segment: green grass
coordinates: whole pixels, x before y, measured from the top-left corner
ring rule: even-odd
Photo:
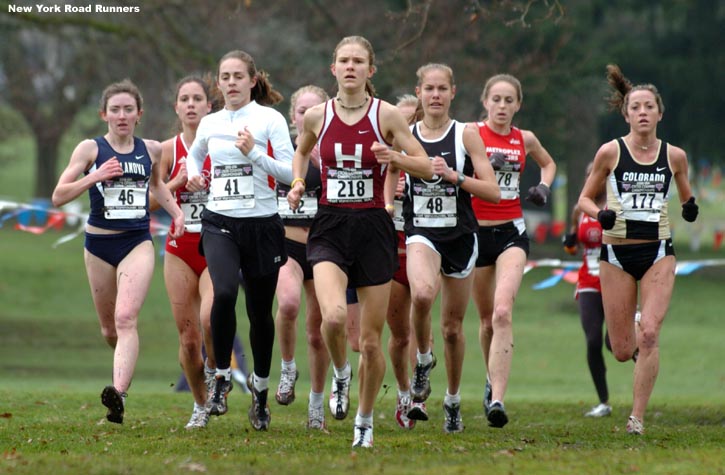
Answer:
[[[329,433],[308,433],[304,427],[309,387],[302,324],[296,357],[302,373],[297,388],[298,400],[288,408],[272,404],[272,429],[266,433],[253,432],[246,417],[250,399],[237,388],[230,394],[230,413],[212,420],[206,431],[188,432],[182,428],[191,412],[192,396],[172,390],[179,375],[176,332],[163,285],[160,260],[139,323],[141,352],[128,404],[126,420],[122,426],[106,423],[99,396],[101,388],[110,382],[112,354],[100,335],[83,267],[81,237],[54,249],[50,245],[67,231],[53,231],[37,236],[12,230],[10,220],[0,232],[0,473],[123,474],[216,472],[221,473],[421,473],[594,474],[645,473],[678,474],[725,473],[725,381],[721,293],[725,268],[710,268],[677,280],[670,312],[662,330],[660,375],[646,417],[647,434],[631,438],[623,429],[631,404],[632,365],[606,355],[613,416],[598,421],[581,417],[597,400],[585,362],[584,341],[570,284],[562,283],[545,291],[533,291],[530,286],[548,276],[549,269],[536,269],[525,276],[515,310],[514,325],[516,348],[506,402],[511,421],[502,431],[488,428],[480,406],[484,369],[477,341],[477,320],[471,304],[466,320],[467,348],[461,393],[465,433],[449,437],[442,433],[442,396],[446,384],[443,364],[432,373],[433,394],[428,405],[431,419],[409,432],[400,431],[394,423],[395,383],[389,367],[375,411],[375,450],[355,453],[350,448],[353,422],[328,419]],[[556,246],[536,246],[533,256],[563,257]],[[238,304],[239,334],[249,349],[242,299]],[[275,349],[271,386],[276,389],[279,356]],[[684,246],[677,250],[681,258],[691,258]],[[442,362],[439,333],[435,344]],[[698,257],[719,257],[714,253]]]

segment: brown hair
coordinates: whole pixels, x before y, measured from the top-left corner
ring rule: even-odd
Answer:
[[[131,80],[126,78],[119,82],[113,83],[109,85],[103,90],[100,101],[100,112],[105,112],[108,102],[111,97],[122,93],[126,93],[132,96],[135,100],[137,106],[137,110],[141,111],[143,107],[143,99],[138,88]]]
[[[607,70],[607,80],[612,90],[608,100],[610,110],[619,110],[622,114],[626,116],[626,110],[628,106],[629,99],[629,95],[632,91],[643,90],[651,92],[654,96],[660,113],[664,113],[665,107],[660,94],[656,87],[652,84],[647,84],[633,85],[623,74],[618,65],[614,64],[608,64],[606,68]]]
[[[414,106],[415,110],[413,116],[409,119],[409,124],[413,124],[422,119],[423,115],[423,111],[421,102],[415,95],[411,94],[405,94],[398,97],[397,100],[396,107],[409,106]]]
[[[211,73],[207,72],[202,76],[194,74],[186,76],[179,80],[176,84],[173,99],[175,104],[178,100],[180,90],[185,84],[192,83],[198,84],[202,89],[208,103],[211,103],[211,112],[215,112],[223,108],[224,104],[223,96],[217,87],[213,77]],[[178,133],[183,129],[180,119],[177,118],[172,133]]]
[[[508,74],[498,74],[489,78],[486,82],[483,89],[482,93],[480,97],[481,101],[485,100],[488,96],[491,87],[495,84],[499,82],[506,82],[512,85],[516,90],[518,102],[521,103],[523,99],[523,95],[521,83],[517,78],[512,75]]]
[[[347,36],[340,41],[335,47],[332,57],[333,65],[336,61],[338,50],[343,46],[355,43],[361,45],[368,53],[369,64],[373,71],[376,69],[375,64],[375,54],[371,43],[365,38],[361,36]],[[369,77],[366,81],[365,89],[371,97],[375,97],[375,89]]]
[[[289,114],[290,120],[294,121],[295,110],[297,101],[299,97],[306,93],[312,93],[316,95],[324,102],[328,100],[329,98],[328,94],[321,88],[317,86],[313,85],[307,85],[301,87],[294,92],[291,96],[290,101],[290,105]]]
[[[218,62],[217,77],[218,79],[220,66],[226,59],[239,59],[247,65],[247,71],[250,78],[256,78],[256,82],[250,93],[251,99],[263,105],[275,105],[283,100],[283,96],[273,88],[267,73],[262,70],[257,70],[254,60],[251,55],[241,50],[232,50],[224,55]]]

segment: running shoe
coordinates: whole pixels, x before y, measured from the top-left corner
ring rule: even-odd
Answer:
[[[280,381],[275,397],[276,401],[281,405],[290,405],[295,399],[295,384],[299,376],[299,372],[296,370],[281,370]]]
[[[326,430],[325,415],[324,406],[322,405],[316,407],[309,405],[308,408],[308,419],[307,428],[317,430]]]
[[[489,422],[489,426],[497,428],[501,428],[505,426],[508,422],[508,418],[503,403],[497,400],[491,403],[489,407],[489,411],[487,417]]]
[[[185,427],[187,429],[205,428],[209,420],[209,415],[204,407],[201,408],[197,410],[196,407],[193,411],[191,417]]]
[[[443,407],[445,414],[445,418],[443,428],[444,432],[449,434],[452,433],[458,433],[464,431],[464,426],[462,422],[462,418],[460,412],[460,404],[456,404],[448,405],[444,403]]]
[[[349,395],[352,376],[352,371],[347,378],[339,379],[333,375],[331,392],[329,402],[329,407],[334,418],[341,421],[347,417],[349,409]]]
[[[485,415],[488,416],[489,410],[492,400],[492,387],[490,381],[487,375],[485,385],[483,401],[483,406]]]
[[[432,370],[436,365],[437,361],[435,355],[432,355],[432,360],[430,363],[425,365],[418,363],[415,368],[413,380],[411,386],[411,393],[413,401],[418,402],[425,402],[431,393],[430,378],[430,374]]]
[[[634,416],[630,415],[627,422],[626,429],[627,433],[635,435],[642,435],[644,432],[644,428],[643,424],[639,419]]]
[[[108,408],[106,417],[108,421],[115,423],[122,424],[125,410],[125,398],[126,394],[119,392],[114,386],[110,385],[104,388],[101,395],[101,400],[103,405]]]
[[[398,396],[396,409],[395,414],[395,419],[398,425],[403,429],[411,429],[415,427],[416,421],[408,417],[408,414],[412,406],[412,402],[410,397],[406,396],[402,397]]]
[[[604,403],[600,403],[585,414],[585,417],[596,417],[596,418],[608,416],[612,413],[612,409],[610,405]]]
[[[373,448],[373,427],[355,425],[354,428],[353,448],[357,447],[366,448]]]
[[[258,431],[267,431],[271,420],[271,416],[268,403],[267,404],[268,388],[262,391],[258,391],[253,388],[252,391],[252,404],[248,413],[249,420],[253,428]]]
[[[222,375],[217,375],[215,378],[214,385],[208,396],[206,404],[206,410],[208,414],[218,416],[225,414],[228,410],[227,405],[227,397],[229,393],[233,388],[233,384],[231,380],[226,380]]]
[[[414,421],[426,421],[429,419],[425,403],[412,401],[409,409],[407,415],[408,418]]]

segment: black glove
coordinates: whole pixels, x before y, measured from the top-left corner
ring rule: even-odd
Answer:
[[[563,236],[562,241],[564,249],[568,254],[573,255],[577,254],[577,246],[576,248],[577,240],[577,233],[568,233]]]
[[[490,163],[493,169],[493,170],[497,171],[501,169],[506,163],[506,155],[499,152],[494,152],[489,158]]]
[[[535,205],[540,207],[545,205],[547,201],[550,194],[550,189],[545,183],[541,183],[536,186],[529,188],[528,193],[526,200],[529,201]]]
[[[615,223],[616,219],[616,214],[613,210],[605,209],[598,212],[597,218],[603,229],[606,230],[612,229]]]
[[[693,195],[689,200],[682,204],[682,215],[683,219],[689,222],[694,222],[697,217],[699,212],[699,208],[697,204],[695,204],[695,198]]]

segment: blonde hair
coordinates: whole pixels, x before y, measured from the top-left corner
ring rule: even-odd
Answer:
[[[419,86],[422,84],[424,76],[429,72],[433,70],[438,70],[442,71],[447,74],[451,86],[454,86],[455,84],[453,71],[448,65],[440,63],[429,63],[418,68],[416,75],[418,79],[417,85]]]
[[[329,98],[328,94],[320,87],[313,85],[307,85],[301,87],[294,92],[291,96],[290,101],[290,105],[289,114],[290,120],[294,121],[295,111],[297,102],[300,96],[306,93],[312,93],[321,99],[322,102],[326,102]]]

